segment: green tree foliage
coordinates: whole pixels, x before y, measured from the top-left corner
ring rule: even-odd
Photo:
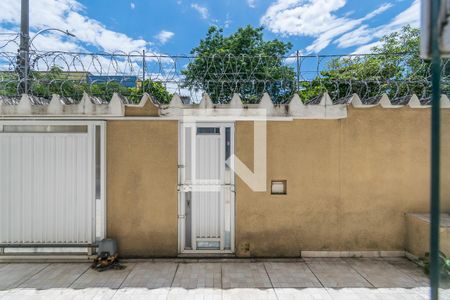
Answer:
[[[79,101],[82,97],[84,91],[90,92],[90,88],[86,81],[81,79],[75,80],[69,78],[69,73],[64,72],[61,68],[54,66],[47,72],[34,71],[30,72],[29,84],[30,88],[30,93],[35,96],[50,99],[53,94],[58,94],[64,97],[70,98],[75,101]]]
[[[18,84],[19,80],[18,78],[18,74],[14,72],[10,72],[6,71],[7,72],[0,72],[0,96],[4,96],[8,97],[15,96],[18,94]]]
[[[212,26],[208,31],[205,38],[201,40],[199,45],[192,49],[191,53],[195,57],[183,72],[185,79],[185,87],[192,89],[203,90],[209,94],[213,102],[224,103],[228,102],[234,93],[239,93],[243,101],[251,103],[259,100],[263,92],[268,92],[275,102],[284,102],[291,97],[295,90],[295,74],[293,69],[283,64],[284,57],[293,46],[278,40],[264,41],[263,36],[263,27],[255,28],[248,26],[240,29],[232,35],[225,37],[222,29]]]
[[[119,81],[99,82],[87,83],[85,78],[77,79],[71,78],[71,72],[64,72],[61,68],[53,67],[47,72],[43,72],[35,71],[30,73],[30,85],[31,83],[30,93],[36,96],[50,99],[53,94],[58,94],[64,97],[73,99],[75,102],[81,100],[84,92],[86,92],[90,95],[108,101],[112,98],[113,94],[117,93],[127,97],[132,103],[138,103],[141,99],[144,92],[148,93],[152,96],[160,103],[166,104],[170,102],[172,96],[162,83],[146,80],[137,87],[125,87]],[[1,90],[3,95],[13,96],[17,94],[17,79],[13,79],[9,85],[6,80],[4,86]]]
[[[130,93],[128,98],[135,102],[139,102],[142,96],[142,90],[148,93],[156,99],[159,103],[164,104],[168,104],[172,98],[173,95],[167,91],[166,87],[160,82],[149,81],[148,79],[143,82],[143,88],[131,88],[129,91]]]
[[[385,92],[391,98],[406,96],[415,93],[420,96],[426,96],[429,91],[429,63],[422,61],[419,55],[420,30],[407,25],[397,32],[391,33],[381,38],[380,45],[372,48],[370,55],[357,55],[333,58],[314,80],[310,82],[302,82],[299,94],[301,98],[306,100],[319,95],[325,91],[334,92],[331,96],[336,99],[356,93],[367,98],[378,96]]]

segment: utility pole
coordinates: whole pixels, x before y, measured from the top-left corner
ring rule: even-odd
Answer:
[[[29,0],[21,0],[21,15],[20,38],[20,43],[18,57],[17,70],[19,74],[20,82],[20,93],[28,93],[28,89],[29,55],[29,43],[30,39],[29,32]]]

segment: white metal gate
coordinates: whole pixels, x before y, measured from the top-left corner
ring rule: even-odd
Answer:
[[[201,252],[234,252],[234,178],[230,166],[233,162],[231,158],[234,150],[234,128],[233,123],[181,123],[180,132],[179,199],[180,253]]]
[[[104,144],[102,138],[103,124],[91,122],[6,122],[0,122],[0,247],[32,245],[89,245],[104,236],[104,191],[102,165]]]

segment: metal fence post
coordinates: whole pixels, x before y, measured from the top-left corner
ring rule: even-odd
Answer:
[[[145,77],[146,69],[146,65],[145,50],[143,50],[142,55],[143,55],[142,62],[143,67],[142,68],[142,91],[144,94],[145,90],[145,83],[146,77],[145,79],[146,75]]]
[[[439,36],[438,25],[440,6],[440,0],[432,0],[431,5],[431,42],[432,58],[431,62],[432,84],[432,93],[431,148],[431,197],[430,210],[431,214],[430,235],[430,276],[431,300],[437,300],[439,297],[439,282],[440,278],[439,253],[439,238],[440,216],[440,139],[440,100],[441,96],[440,85],[441,67],[439,43]]]
[[[300,90],[300,74],[301,68],[299,55],[299,51],[297,49],[296,54],[296,65],[297,79],[296,86],[297,94]]]

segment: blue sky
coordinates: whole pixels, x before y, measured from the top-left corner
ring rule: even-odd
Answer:
[[[223,27],[226,34],[231,34],[238,28],[249,24],[255,26],[264,25],[266,39],[276,38],[291,42],[295,49],[304,54],[346,54],[356,52],[368,52],[382,35],[399,29],[406,24],[419,25],[419,0],[374,1],[368,0],[193,0],[31,0],[31,24],[33,32],[45,27],[55,27],[73,32],[77,38],[67,38],[55,33],[50,33],[36,39],[35,46],[42,50],[93,51],[113,52],[119,50],[126,52],[147,50],[159,53],[178,54],[187,54],[205,34],[209,26],[215,25]],[[1,0],[0,5],[0,32],[18,31],[20,13],[20,0]]]

